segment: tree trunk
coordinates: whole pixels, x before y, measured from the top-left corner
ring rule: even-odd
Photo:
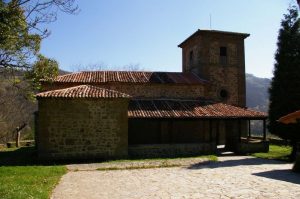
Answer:
[[[18,131],[16,135],[16,146],[17,148],[20,147],[20,131]]]
[[[24,122],[21,126],[16,128],[17,133],[16,136],[16,147],[20,147],[20,137],[22,129],[26,127],[27,124],[25,123]]]

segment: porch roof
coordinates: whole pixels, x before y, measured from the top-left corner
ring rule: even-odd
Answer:
[[[128,117],[131,118],[187,118],[220,119],[240,119],[266,119],[267,115],[266,113],[245,108],[238,107],[222,103],[214,103],[205,101],[195,100],[189,100],[167,99],[135,99],[130,101],[128,111]]]

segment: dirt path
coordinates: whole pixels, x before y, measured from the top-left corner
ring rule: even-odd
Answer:
[[[71,171],[64,175],[52,195],[52,199],[79,199],[87,198],[92,199],[139,198],[300,198],[300,175],[290,172],[292,164],[286,164],[281,162],[261,159],[245,156],[232,156],[228,157],[220,157],[218,162],[207,163],[202,161],[198,163],[192,163],[183,167],[147,169],[121,170],[115,170],[99,171],[95,170],[87,171]]]

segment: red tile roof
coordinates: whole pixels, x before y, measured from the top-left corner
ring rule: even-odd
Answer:
[[[67,83],[103,83],[110,82],[133,83],[158,83],[162,84],[166,83],[187,84],[201,84],[207,82],[207,81],[200,78],[200,77],[193,73],[169,72],[154,72],[132,71],[85,71],[81,72],[75,73],[59,76],[53,80],[54,82]]]
[[[44,92],[39,93],[35,96],[38,98],[129,98],[130,96],[126,94],[117,91],[111,90],[89,85],[81,85],[79,86],[71,87],[63,89],[55,90]]]
[[[296,123],[297,123],[300,118],[300,110],[293,112],[283,116],[278,119],[277,121],[285,124]]]
[[[265,118],[267,117],[266,113],[238,107],[221,103],[217,103],[207,104],[202,101],[184,100],[132,100],[129,104],[128,117],[131,118],[252,118],[254,119]]]

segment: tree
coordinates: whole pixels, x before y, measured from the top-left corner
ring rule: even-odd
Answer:
[[[288,9],[288,14],[285,14],[283,19],[281,22],[281,27],[279,31],[277,46],[277,50],[275,54],[274,76],[272,79],[270,90],[269,121],[268,127],[270,132],[281,137],[282,138],[290,140],[293,146],[291,157],[293,159],[295,158],[297,147],[297,142],[300,141],[300,123],[287,125],[276,122],[282,116],[300,109],[300,20],[299,20],[297,7],[293,6]]]
[[[40,43],[43,38],[47,37],[50,33],[45,27],[45,24],[52,22],[56,20],[57,12],[59,10],[67,13],[74,14],[78,12],[78,8],[75,4],[75,0],[0,0],[0,69],[5,69],[9,68],[18,69],[27,69],[31,67],[34,60],[38,54],[40,49]]]
[[[21,73],[17,73],[13,76],[9,76],[6,78],[2,78],[1,74],[0,76],[0,135],[0,143],[4,143],[12,140],[15,136],[15,129],[19,126],[25,123],[29,125],[23,135],[27,135],[32,129],[29,128],[33,126],[33,119],[32,114],[37,110],[36,104],[32,101],[27,99],[27,93],[22,92],[28,88],[28,82],[24,81]],[[20,79],[19,83],[14,83],[16,78]]]
[[[56,16],[59,11],[70,14],[76,14],[79,8],[75,4],[75,0],[0,0],[0,108],[0,141],[7,141],[11,138],[11,134],[16,128],[25,123],[32,124],[33,119],[32,115],[36,108],[36,104],[31,100],[27,100],[29,95],[32,99],[33,95],[40,87],[39,79],[50,79],[58,74],[58,65],[56,61],[45,57],[39,54],[41,41],[50,34],[46,27],[47,24],[56,20]],[[24,73],[26,78],[24,78]]]
[[[13,2],[6,4],[2,1],[0,3],[0,28],[1,32],[0,37],[0,67],[8,68],[9,67],[27,67],[26,60],[27,59],[38,52],[40,47],[40,42],[41,38],[36,34],[30,34],[28,30],[29,28],[25,18],[24,11],[18,7],[13,6]]]
[[[38,59],[34,64],[30,71],[28,71],[25,75],[26,79],[30,80],[31,82],[30,81],[32,87],[31,91],[37,91],[41,89],[41,85],[40,80],[43,79],[49,81],[50,81],[58,75],[59,69],[57,61],[56,60],[47,58],[42,55],[38,55]]]

